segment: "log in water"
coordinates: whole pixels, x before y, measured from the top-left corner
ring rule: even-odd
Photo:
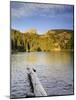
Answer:
[[[33,92],[35,96],[47,96],[47,94],[42,85],[41,82],[40,83],[38,76],[37,78],[36,70],[32,68],[27,68],[28,72],[28,76],[29,78],[32,91]]]

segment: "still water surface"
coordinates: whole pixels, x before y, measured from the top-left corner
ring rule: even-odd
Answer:
[[[32,52],[30,53],[22,53],[12,54],[11,57],[11,98],[14,98],[25,97],[29,94],[31,93],[29,81],[27,75],[27,71],[26,69],[29,65],[29,67],[33,67],[35,68],[40,81],[42,84],[47,93],[48,96],[57,95],[64,95],[73,94],[73,52]]]

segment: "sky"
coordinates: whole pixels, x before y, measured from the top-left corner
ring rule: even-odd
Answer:
[[[11,27],[12,29],[16,29],[21,31],[24,32],[30,29],[36,29],[38,33],[38,34],[42,34],[48,31],[48,30],[55,29],[68,29],[73,30],[73,6],[71,5],[64,5],[52,4],[48,4],[32,3],[18,2],[12,1],[11,4]]]

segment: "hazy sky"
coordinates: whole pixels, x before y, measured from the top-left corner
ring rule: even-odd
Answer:
[[[13,28],[21,31],[25,31],[32,28],[37,29],[38,33],[41,34],[49,30],[50,29],[73,29],[73,6],[71,5],[60,5],[46,4],[30,3],[29,3],[13,2],[15,1],[11,2],[11,28]]]

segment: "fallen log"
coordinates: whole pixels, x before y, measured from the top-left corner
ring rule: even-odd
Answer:
[[[33,92],[35,96],[47,96],[47,94],[42,85],[41,82],[40,83],[38,76],[37,78],[36,70],[32,68],[27,68],[28,72],[28,74],[29,78],[32,91]]]

